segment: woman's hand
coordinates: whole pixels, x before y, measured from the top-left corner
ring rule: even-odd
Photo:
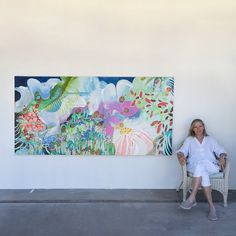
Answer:
[[[225,161],[226,155],[227,154],[223,153],[221,155],[220,153],[219,160],[219,165],[221,169],[222,170],[223,170],[225,166]]]
[[[186,162],[186,158],[182,152],[178,152],[180,153],[177,153],[178,160],[181,166],[183,166]]]

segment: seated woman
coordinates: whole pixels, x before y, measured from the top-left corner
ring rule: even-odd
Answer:
[[[187,200],[181,203],[180,207],[184,209],[190,209],[197,205],[196,199],[196,195],[200,185],[203,187],[204,193],[209,205],[209,209],[208,220],[217,220],[216,210],[212,200],[210,179],[209,176],[220,171],[220,169],[223,169],[225,164],[226,153],[223,147],[218,144],[215,139],[214,139],[207,134],[203,121],[199,119],[196,119],[192,121],[189,132],[189,135],[184,142],[181,148],[177,152],[177,156],[180,164],[183,165],[187,162],[187,171],[193,173],[192,191]]]

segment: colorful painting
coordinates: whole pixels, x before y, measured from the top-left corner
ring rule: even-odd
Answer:
[[[174,79],[171,77],[35,77],[15,76],[15,153],[26,155],[67,155],[90,156],[107,155],[111,156],[164,155],[168,156],[172,154],[173,97],[174,95]]]

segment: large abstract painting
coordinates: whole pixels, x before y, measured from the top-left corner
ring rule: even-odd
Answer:
[[[172,149],[173,101],[174,91],[174,79],[171,77],[35,77],[15,76],[15,153],[26,155],[71,155],[86,156],[111,155],[109,156],[149,155],[153,156],[160,155],[172,155]]]

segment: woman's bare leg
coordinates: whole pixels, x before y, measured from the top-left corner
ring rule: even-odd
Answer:
[[[210,209],[214,209],[214,204],[213,203],[212,196],[211,192],[212,192],[210,185],[209,187],[203,187],[203,189],[204,193],[209,205],[209,209],[212,210]]]
[[[209,211],[208,218],[209,220],[213,220],[214,221],[218,219],[216,212],[216,210],[214,206],[212,198],[211,188],[210,186],[208,187],[203,187],[203,189],[204,193],[209,205]]]
[[[201,183],[202,179],[201,175],[200,177],[194,177],[192,183],[192,191],[189,197],[189,199],[193,202],[197,201],[196,200],[196,195]]]

